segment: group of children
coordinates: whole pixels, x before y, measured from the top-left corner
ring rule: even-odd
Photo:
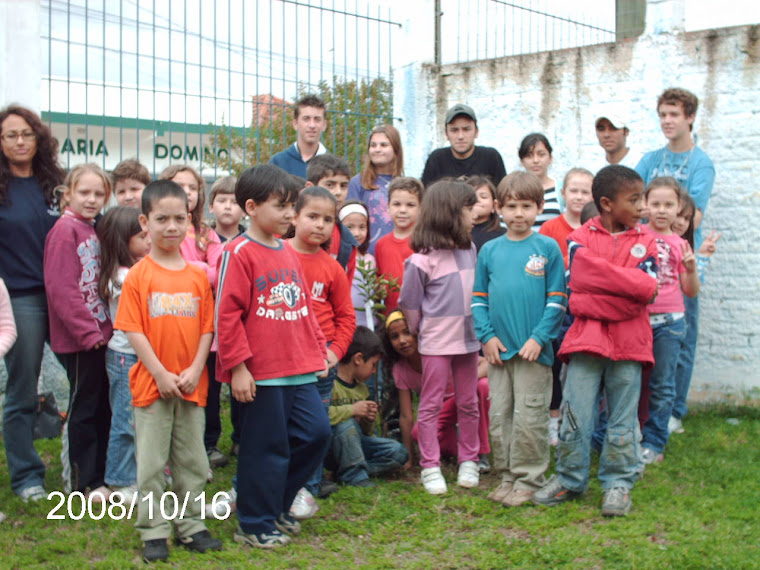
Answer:
[[[418,179],[400,176],[398,131],[385,125],[371,132],[367,166],[353,181],[346,161],[326,153],[309,160],[306,181],[267,164],[215,182],[208,197],[214,228],[204,223],[205,181],[191,166],[169,166],[155,182],[137,161],[122,162],[110,176],[91,163],[73,168],[60,191],[63,214],[47,236],[44,267],[50,315],[50,346],[68,373],[71,389],[62,453],[64,487],[106,501],[111,493],[161,497],[169,479],[177,496],[198,497],[215,468],[228,462],[217,446],[221,431],[219,408],[221,384],[230,383],[233,450],[239,461],[232,494],[239,522],[234,540],[259,548],[286,545],[318,507],[315,499],[335,491],[335,483],[373,487],[372,476],[413,466],[417,440],[422,484],[431,495],[448,492],[441,468],[442,454],[457,457],[459,487],[476,487],[491,458],[501,482],[487,497],[506,506],[560,504],[587,489],[592,433],[601,433],[599,476],[605,492],[602,514],[625,515],[630,508],[630,490],[645,465],[662,459],[674,402],[676,355],[684,329],[684,300],[699,293],[698,261],[691,242],[696,208],[674,179],[661,176],[645,186],[635,170],[609,165],[596,175],[577,167],[566,174],[561,193],[565,211],[546,204],[555,181],[545,180],[547,139],[528,140],[524,156],[539,166],[508,175],[496,185],[486,177],[438,181],[425,188]],[[171,523],[139,501],[137,524],[146,561],[167,560]],[[199,502],[191,500],[174,531],[178,543],[201,553],[223,547],[206,529]],[[400,440],[377,437],[378,394],[390,386],[398,393]],[[401,285],[386,291],[381,314],[367,294],[367,267]],[[546,481],[550,445],[557,445],[557,474]],[[113,192],[119,205],[100,216]],[[9,327],[0,341],[12,341]],[[415,426],[413,402],[419,400]]]

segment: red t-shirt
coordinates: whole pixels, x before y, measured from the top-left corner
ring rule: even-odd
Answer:
[[[568,255],[568,251],[567,236],[575,230],[567,221],[562,214],[548,221],[543,223],[539,231],[542,234],[552,238],[557,242],[562,253],[566,270],[568,267],[569,262]]]
[[[340,264],[321,248],[315,254],[307,254],[296,251],[288,242],[288,247],[295,253],[301,263],[315,316],[330,348],[339,359],[343,357],[352,341],[356,326],[356,320],[351,295],[350,285],[346,274]]]
[[[398,278],[399,291],[394,292],[390,292],[385,300],[386,308],[385,314],[387,315],[398,307],[398,301],[404,273],[404,261],[413,254],[410,244],[410,237],[401,239],[395,237],[393,232],[377,240],[375,251],[375,256],[379,275]]]
[[[217,380],[230,383],[232,369],[243,361],[255,380],[264,380],[323,371],[326,354],[325,339],[315,316],[304,273],[298,258],[290,247],[279,241],[277,247],[270,247],[255,241],[245,233],[225,243],[219,269],[219,282],[217,302]]]

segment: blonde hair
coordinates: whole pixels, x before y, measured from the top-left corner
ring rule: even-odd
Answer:
[[[72,168],[66,176],[62,185],[55,187],[54,191],[59,200],[59,207],[62,214],[68,203],[64,195],[68,191],[73,192],[84,174],[91,173],[97,176],[102,180],[106,192],[105,203],[107,204],[110,198],[112,190],[112,185],[110,176],[100,167],[94,163],[87,163],[78,165]]]

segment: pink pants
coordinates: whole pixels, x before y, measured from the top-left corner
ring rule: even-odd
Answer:
[[[456,402],[454,397],[449,397],[444,400],[438,423],[438,437],[441,455],[457,457],[457,417]],[[488,377],[478,379],[477,392],[479,417],[478,432],[480,442],[479,455],[485,455],[491,453],[489,434],[489,416],[490,406]],[[418,429],[416,421],[411,434],[414,441],[418,441]]]
[[[443,408],[445,391],[450,373],[453,378],[455,407],[459,430],[457,446],[457,456],[460,463],[466,461],[478,461],[478,453],[480,445],[479,432],[479,416],[477,390],[477,371],[478,353],[474,352],[470,354],[437,356],[422,355],[423,378],[418,411],[417,433],[421,456],[420,464],[422,468],[436,467],[440,465],[439,423]]]

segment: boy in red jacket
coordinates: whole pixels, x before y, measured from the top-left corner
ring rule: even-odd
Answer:
[[[657,249],[655,240],[638,225],[643,209],[644,185],[639,175],[627,167],[612,165],[601,170],[594,179],[592,193],[600,214],[569,235],[569,305],[574,321],[565,337],[558,355],[569,365],[564,389],[556,471],[545,487],[535,493],[532,500],[535,504],[553,506],[577,497],[587,489],[589,480],[590,450],[598,399],[603,377],[609,413],[607,437],[603,444],[598,473],[604,492],[602,514],[606,516],[624,516],[631,508],[630,490],[634,483],[637,460],[636,424],[642,365],[653,365],[652,333],[648,318],[647,306],[656,296]]]

